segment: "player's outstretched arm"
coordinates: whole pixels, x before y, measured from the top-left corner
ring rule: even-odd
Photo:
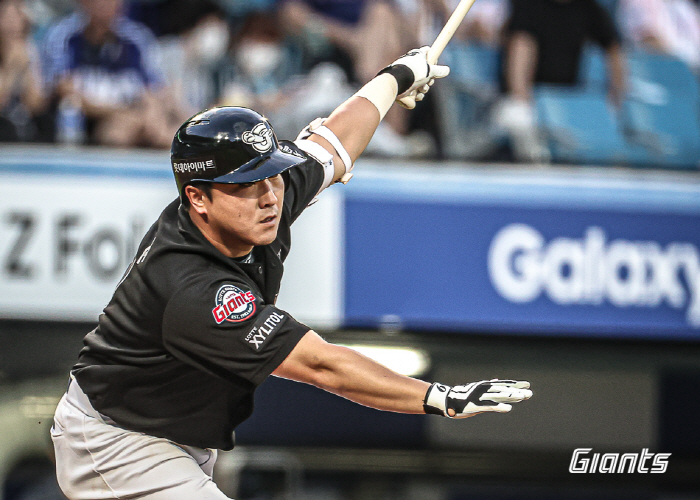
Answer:
[[[353,96],[339,106],[323,123],[337,139],[338,144],[333,144],[320,133],[315,131],[320,124],[313,124],[304,131],[300,137],[304,137],[311,132],[308,140],[318,143],[334,155],[335,173],[334,182],[341,180],[351,169],[353,164],[367,146],[380,122],[396,100],[409,94],[415,96],[415,100],[420,101],[433,83],[436,78],[443,78],[449,74],[449,67],[427,63],[427,46],[409,52],[385,68],[373,79],[364,86]],[[339,147],[345,151],[338,151]]]
[[[512,404],[527,399],[532,395],[527,382],[506,380],[483,381],[452,387],[437,383],[432,384],[395,373],[382,365],[351,349],[327,343],[313,331],[309,331],[273,373],[277,376],[313,385],[363,405],[382,410],[404,413],[432,413],[454,418],[464,418],[485,412],[509,412]]]

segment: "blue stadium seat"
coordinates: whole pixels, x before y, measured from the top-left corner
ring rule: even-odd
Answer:
[[[598,45],[588,44],[583,51],[579,71],[579,81],[583,89],[594,92],[605,93],[607,88],[607,71],[605,55],[604,51]]]
[[[648,163],[655,166],[666,166],[678,168],[700,168],[700,126],[698,118],[698,103],[696,99],[684,98],[678,96],[663,103],[649,103],[631,99],[625,102],[623,109],[624,123],[631,141],[644,147],[649,153],[649,157],[641,163]]]
[[[451,69],[450,77],[442,81],[436,87],[435,95],[438,99],[438,112],[445,156],[453,158],[470,158],[479,157],[484,148],[488,148],[491,140],[487,131],[489,107],[498,96],[498,77],[500,58],[498,50],[490,47],[453,41],[446,49],[440,58],[440,63],[449,65]]]
[[[546,136],[554,162],[586,164],[626,164],[628,159],[628,147],[618,125],[614,112],[606,100],[605,94],[561,88],[541,87],[536,90],[535,99],[539,126]]]
[[[641,51],[636,51],[628,54],[627,58],[629,71],[630,85],[630,91],[633,95],[640,92],[639,83],[655,85],[662,87],[671,94],[700,99],[700,91],[698,80],[691,70],[683,61],[666,55],[649,53]]]
[[[696,168],[700,162],[700,90],[697,78],[683,62],[666,56],[635,52],[628,55],[629,76],[629,95],[619,115],[607,103],[607,71],[604,51],[592,45],[585,49],[580,71],[581,86],[576,89],[543,87],[536,90],[535,97],[540,126],[547,137],[554,162]],[[447,156],[454,157],[467,156],[486,115],[485,111],[497,95],[499,56],[496,50],[486,47],[456,43],[450,46],[441,59],[452,67],[451,77],[441,84],[442,102],[440,112]]]
[[[451,67],[450,79],[457,80],[464,84],[473,86],[478,93],[477,86],[485,86],[492,89],[497,88],[500,59],[498,49],[478,44],[469,44],[457,42],[452,42],[440,57],[440,62]]]
[[[656,166],[668,166],[678,168],[698,168],[700,164],[700,91],[697,79],[688,66],[680,60],[666,56],[641,52],[636,52],[629,55],[629,89],[628,98],[623,107],[623,121],[626,132],[631,141],[644,147],[649,153],[646,162]]]

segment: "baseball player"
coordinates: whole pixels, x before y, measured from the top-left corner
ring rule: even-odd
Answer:
[[[382,71],[326,119],[313,121],[294,142],[278,141],[268,120],[252,110],[234,107],[215,108],[195,115],[181,126],[172,141],[171,160],[180,198],[169,204],[141,242],[136,256],[99,319],[98,327],[84,338],[84,347],[72,371],[68,389],[57,408],[52,432],[59,485],[69,499],[227,499],[211,479],[218,450],[232,450],[234,429],[252,414],[254,391],[270,374],[313,385],[372,408],[403,413],[430,413],[459,419],[483,412],[508,412],[512,404],[531,397],[528,382],[492,380],[451,387],[400,375],[350,349],[330,344],[275,304],[290,243],[290,225],[323,189],[336,182],[348,182],[353,163],[364,149],[380,121],[398,96],[420,101],[435,79],[448,75],[449,67],[427,64],[427,47],[409,52]]]

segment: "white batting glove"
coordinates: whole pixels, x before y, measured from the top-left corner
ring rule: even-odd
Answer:
[[[397,102],[408,109],[413,109],[417,101],[421,101],[434,83],[435,79],[447,76],[451,70],[448,66],[432,64],[427,61],[428,45],[417,49],[413,49],[382,70],[379,74],[388,72],[394,76],[398,83],[398,93]]]
[[[438,383],[433,383],[427,391],[424,402],[424,412],[431,414],[436,414],[452,418],[466,418],[482,412],[497,412],[502,413],[509,412],[512,407],[510,403],[515,403],[529,399],[532,395],[529,382],[523,381],[493,379],[489,381],[482,381],[453,387]]]

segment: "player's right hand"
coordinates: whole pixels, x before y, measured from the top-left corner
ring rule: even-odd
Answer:
[[[493,379],[489,381],[482,381],[453,387],[438,383],[433,383],[427,391],[424,402],[424,409],[426,413],[437,414],[452,418],[466,418],[484,412],[497,412],[502,413],[509,412],[512,408],[511,403],[515,403],[529,399],[532,395],[529,382],[523,381]]]
[[[436,79],[446,77],[451,70],[448,66],[428,63],[427,56],[429,47],[425,46],[419,49],[413,49],[382,70],[380,73],[388,72],[395,76],[399,85],[399,94],[396,100],[403,106],[412,110],[415,106],[415,102],[422,100]]]

